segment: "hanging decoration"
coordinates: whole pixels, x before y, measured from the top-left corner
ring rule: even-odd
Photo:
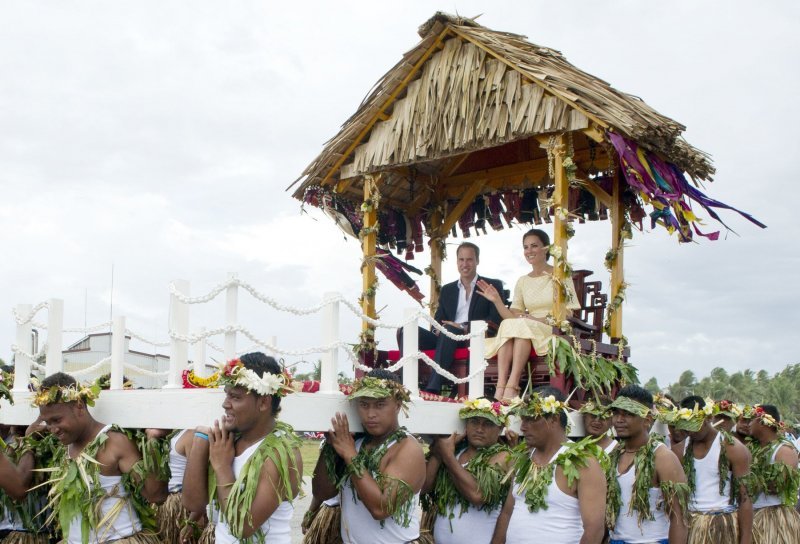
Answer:
[[[607,136],[619,156],[622,172],[627,183],[636,190],[644,202],[653,206],[654,210],[650,214],[652,229],[658,224],[665,226],[670,233],[677,232],[680,242],[688,242],[692,240],[692,231],[713,241],[719,239],[719,231],[704,234],[698,227],[700,220],[692,210],[690,201],[694,201],[706,210],[712,218],[718,221],[727,229],[733,231],[721,219],[713,208],[729,209],[736,212],[752,223],[762,228],[767,227],[749,214],[709,197],[688,182],[681,171],[674,164],[666,162],[654,153],[646,150],[633,141],[626,138],[615,132],[607,132]]]

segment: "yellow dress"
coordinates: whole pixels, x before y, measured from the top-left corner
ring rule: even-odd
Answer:
[[[524,317],[518,318],[504,318],[500,324],[497,337],[485,339],[486,355],[487,359],[495,356],[500,347],[506,342],[514,338],[523,338],[531,340],[533,347],[537,354],[544,355],[549,351],[549,341],[552,336],[552,326]],[[532,277],[528,275],[521,276],[515,286],[511,309],[523,311],[534,317],[543,318],[552,313],[556,285],[549,273],[541,276]],[[568,278],[567,287],[572,295],[567,305],[567,309],[574,310],[581,308],[578,303],[572,278]]]

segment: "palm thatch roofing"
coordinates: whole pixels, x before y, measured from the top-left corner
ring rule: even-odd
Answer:
[[[295,198],[302,199],[307,187],[328,186],[347,199],[361,201],[364,174],[384,172],[382,204],[412,213],[420,210],[420,190],[413,185],[416,178],[428,178],[429,198],[458,197],[473,179],[469,172],[493,172],[485,191],[541,184],[548,168],[545,153],[539,144],[544,135],[568,132],[575,135],[576,164],[581,168],[595,167],[597,152],[593,149],[608,131],[618,133],[657,154],[697,180],[711,180],[715,170],[708,156],[680,138],[685,126],[655,111],[635,96],[614,89],[608,83],[571,65],[559,51],[528,42],[524,36],[492,30],[470,19],[437,13],[419,28],[420,42],[383,76],[356,111],[292,185]],[[617,161],[606,147],[606,164]],[[432,186],[440,182],[450,186],[434,192]]]

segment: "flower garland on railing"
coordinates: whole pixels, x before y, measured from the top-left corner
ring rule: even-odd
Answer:
[[[625,301],[626,294],[626,290],[628,286],[627,282],[622,282],[619,286],[611,301],[609,303],[606,310],[606,314],[603,325],[603,331],[611,337],[611,323],[612,317]]]
[[[207,377],[204,377],[196,375],[193,369],[185,369],[182,374],[182,382],[184,388],[212,388],[217,386],[220,376],[220,370]]]

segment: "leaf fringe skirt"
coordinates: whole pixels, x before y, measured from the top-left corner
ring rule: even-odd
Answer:
[[[691,513],[688,544],[738,544],[739,540],[738,533],[738,518],[736,512],[712,514]]]
[[[303,540],[303,544],[342,544],[341,531],[341,511],[339,506],[329,506],[323,503],[317,512],[306,533]]]
[[[781,506],[772,506],[755,510],[753,522],[754,544],[800,544],[800,515],[793,507]]]

